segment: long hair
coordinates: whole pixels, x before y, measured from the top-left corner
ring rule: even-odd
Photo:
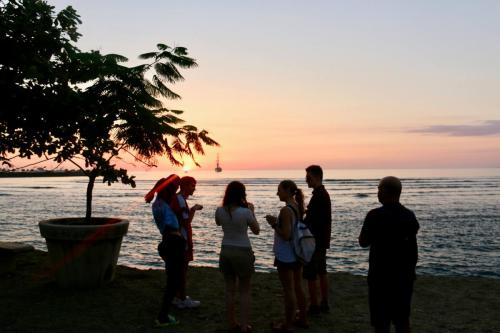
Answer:
[[[291,195],[297,203],[299,211],[300,218],[302,219],[304,215],[305,211],[304,200],[304,196],[302,190],[298,188],[295,182],[291,180],[282,180],[279,185]]]
[[[156,182],[156,183],[150,191],[144,197],[146,202],[149,203],[153,200],[155,192],[159,194],[157,195],[163,200],[169,204],[177,190],[179,186],[180,180],[179,176],[172,174],[167,177],[167,178],[162,178]]]
[[[229,207],[232,206],[248,207],[246,199],[246,190],[244,184],[238,181],[232,181],[227,185],[224,196],[222,204],[224,208],[229,211]]]

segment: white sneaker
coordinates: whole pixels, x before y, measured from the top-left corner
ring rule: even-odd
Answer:
[[[199,307],[201,303],[200,301],[191,299],[189,296],[186,296],[186,298],[183,302],[182,300],[182,307],[177,306],[179,307],[177,308],[186,308],[190,309]]]

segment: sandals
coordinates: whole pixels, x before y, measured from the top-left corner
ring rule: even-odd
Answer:
[[[241,327],[240,324],[238,324],[233,327],[227,330],[229,331],[226,332],[231,333],[248,333],[252,332],[253,329],[251,325],[246,325],[245,327]]]
[[[246,327],[242,327],[240,330],[241,333],[248,333],[252,332],[253,328],[251,325],[246,325]]]
[[[302,328],[309,328],[309,325],[306,319],[301,319],[297,317],[296,318],[293,322],[293,324],[295,327]]]
[[[271,328],[272,332],[281,333],[293,333],[293,329],[287,329],[284,327],[284,323],[280,322],[272,322],[271,324]]]
[[[227,330],[227,333],[240,333],[241,331],[241,326],[238,324],[237,324],[231,328]]]

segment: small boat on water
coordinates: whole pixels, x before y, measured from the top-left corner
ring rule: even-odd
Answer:
[[[219,160],[219,156],[217,153],[217,158],[215,172],[222,172],[222,168],[220,166]]]

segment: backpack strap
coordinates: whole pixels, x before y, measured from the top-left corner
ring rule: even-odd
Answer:
[[[295,222],[299,219],[298,217],[298,213],[296,209],[291,205],[287,204],[286,206],[290,208],[293,212],[296,218]]]

